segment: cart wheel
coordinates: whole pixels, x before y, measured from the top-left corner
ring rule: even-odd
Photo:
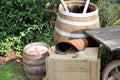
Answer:
[[[103,71],[102,76],[102,80],[120,80],[120,60],[115,60],[111,62],[105,67],[105,69]]]

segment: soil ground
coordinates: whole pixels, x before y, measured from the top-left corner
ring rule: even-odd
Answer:
[[[12,50],[9,54],[1,55],[0,56],[0,65],[1,65],[5,64],[9,62],[9,63],[13,60],[17,60],[15,61],[20,62],[22,59],[22,57],[18,57],[16,56],[14,51]]]

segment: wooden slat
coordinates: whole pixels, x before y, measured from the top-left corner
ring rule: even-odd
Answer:
[[[91,79],[89,80],[97,80],[98,78],[98,72],[99,72],[97,68],[98,68],[98,66],[95,62],[91,62],[91,71],[92,69],[91,74]]]
[[[85,31],[85,33],[89,35],[89,36],[93,38],[99,42],[103,44],[112,51],[115,51],[120,50],[120,26],[115,26],[117,27],[111,27],[103,28],[92,30]]]

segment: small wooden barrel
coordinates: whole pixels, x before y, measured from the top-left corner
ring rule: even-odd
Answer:
[[[89,7],[88,8],[87,13],[83,14],[82,13],[84,8],[85,2],[86,1],[82,1],[76,0],[74,1],[66,1],[66,4],[70,12],[68,14],[68,12],[64,10],[63,6],[60,3],[59,7],[56,21],[54,35],[54,43],[56,44],[63,41],[77,38],[86,38],[87,36],[88,35],[84,34],[84,31],[90,29],[100,28],[99,19],[98,11],[98,7],[93,3],[90,3]]]
[[[33,42],[35,43],[31,43],[25,46],[23,50],[23,65],[26,77],[30,80],[42,80],[42,78],[45,74],[46,70],[45,65],[45,60],[46,56],[48,56],[49,55],[48,50],[49,46],[45,43],[41,42]]]

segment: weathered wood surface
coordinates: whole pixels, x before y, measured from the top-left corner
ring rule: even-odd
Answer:
[[[60,55],[55,53],[54,51],[54,47],[51,47],[50,54],[50,56],[46,58],[46,68],[47,72],[46,70],[47,75],[45,76],[47,76],[47,80],[99,80],[100,78],[100,70],[99,68],[100,62],[99,58],[100,59],[98,52],[98,47],[88,47],[86,48],[82,51],[77,52],[80,54],[75,58],[72,58],[72,55],[73,57],[75,53],[73,52],[74,53],[69,53],[69,52],[65,55]]]
[[[112,51],[116,51],[120,50],[120,26],[116,26],[114,27],[115,26],[111,27],[103,28],[98,29],[85,31],[85,33],[89,35],[89,36],[93,38],[99,42],[103,44]]]

